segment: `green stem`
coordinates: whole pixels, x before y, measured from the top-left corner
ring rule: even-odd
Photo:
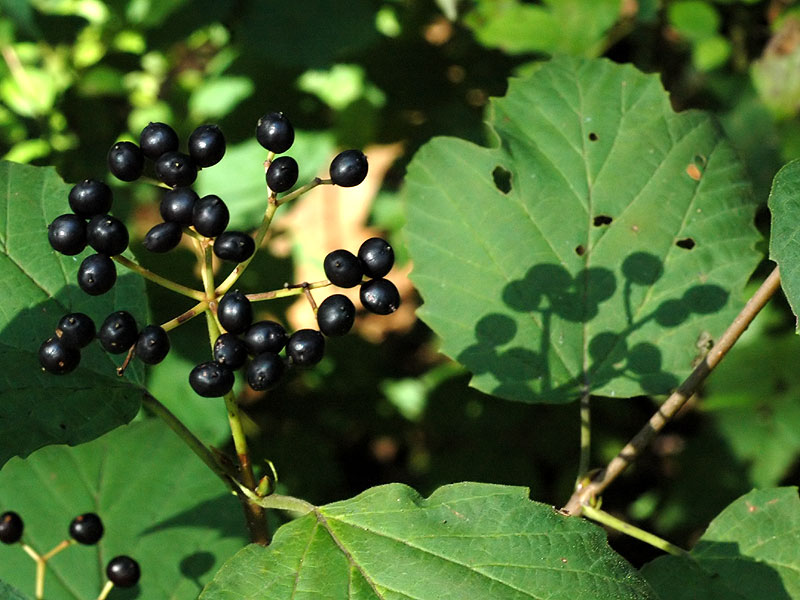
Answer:
[[[331,179],[322,179],[318,177],[309,183],[286,195],[277,200],[276,203],[279,206],[291,201],[320,185],[328,184],[332,184]]]
[[[150,271],[121,255],[112,256],[113,260],[153,282],[179,294],[201,301],[205,298],[204,294],[197,290],[184,286]]]
[[[585,475],[589,469],[591,449],[591,417],[590,394],[588,389],[585,389],[580,400],[580,452],[577,483],[581,482]]]
[[[209,308],[209,301],[204,300],[180,315],[162,324],[161,326],[165,331],[169,331],[197,316],[201,314]]]
[[[329,286],[332,284],[327,280],[310,283],[288,285],[281,289],[253,294],[248,294],[247,298],[252,302],[267,300],[277,298],[287,297],[304,294],[308,290],[316,289]]]
[[[676,556],[686,557],[690,554],[681,548],[649,532],[645,531],[590,505],[583,505],[583,514],[587,517],[606,526],[629,536],[640,540],[663,551]]]

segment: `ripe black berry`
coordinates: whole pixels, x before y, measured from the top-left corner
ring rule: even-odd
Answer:
[[[282,113],[274,112],[263,115],[258,121],[256,129],[256,137],[260,145],[271,152],[280,153],[287,151],[293,143],[294,139],[294,130],[289,120]]]
[[[252,237],[244,232],[236,231],[225,231],[216,238],[213,248],[215,255],[221,259],[238,263],[246,260],[255,253],[255,243]]]
[[[253,315],[250,300],[243,294],[237,290],[226,292],[226,294],[219,301],[217,313],[220,324],[227,332],[235,334],[242,333],[251,325]]]
[[[143,172],[144,164],[144,157],[139,147],[134,143],[127,141],[115,143],[108,152],[107,159],[108,167],[112,174],[122,181],[133,181],[139,178]]]
[[[62,317],[59,321],[56,327],[56,334],[65,345],[77,348],[81,348],[87,345],[94,339],[96,332],[96,328],[94,323],[90,317],[83,313],[71,313]]]
[[[156,175],[160,181],[172,187],[190,185],[195,181],[197,174],[197,168],[193,160],[190,156],[176,151],[172,151],[161,155],[155,161],[154,166]]]
[[[56,336],[52,336],[43,342],[39,349],[39,361],[42,368],[50,373],[61,375],[73,371],[78,365],[80,361],[80,352],[78,348],[64,343]]]
[[[285,347],[288,337],[284,328],[279,323],[268,320],[264,320],[252,324],[244,333],[243,338],[249,354],[253,356],[260,354],[264,352],[278,353]]]
[[[365,309],[373,313],[381,315],[386,315],[396,311],[400,303],[400,298],[399,293],[395,285],[389,280],[378,278],[366,282],[361,285],[360,294],[360,300]]]
[[[173,222],[164,222],[153,226],[147,233],[143,241],[144,247],[151,252],[160,253],[165,253],[175,248],[180,243],[183,233],[183,229],[181,224]]]
[[[150,122],[142,131],[140,135],[140,148],[145,157],[155,160],[163,154],[168,152],[177,151],[179,146],[179,137],[172,127],[164,123],[158,122]]]
[[[272,388],[280,381],[285,369],[285,365],[282,359],[277,354],[270,352],[265,352],[256,356],[249,364],[246,373],[246,379],[251,388],[256,391],[265,391]]]
[[[8,511],[0,515],[0,542],[7,544],[11,544],[15,543],[21,539],[24,527],[23,521],[17,513],[12,511]]]
[[[200,364],[194,367],[189,376],[189,381],[192,388],[198,395],[205,397],[219,397],[224,395],[231,390],[235,379],[234,374],[232,369],[215,361],[209,361]]]
[[[103,523],[99,516],[94,513],[86,513],[74,518],[69,527],[69,533],[72,538],[79,543],[85,545],[94,545],[102,538],[104,531]]]
[[[242,367],[246,361],[248,353],[245,343],[235,335],[230,333],[224,333],[219,336],[215,342],[213,350],[214,360],[219,363],[228,367],[231,369],[236,370]]]
[[[193,224],[196,231],[202,235],[209,237],[215,237],[223,233],[228,224],[230,217],[229,211],[223,200],[218,196],[211,194],[201,198],[195,203],[193,211]]]
[[[160,206],[160,213],[165,222],[174,222],[188,226],[192,225],[192,215],[195,204],[199,199],[199,195],[190,188],[182,187],[177,187],[166,192],[161,201]]]
[[[158,364],[166,357],[170,349],[170,341],[167,333],[161,326],[150,324],[142,329],[136,341],[135,354],[141,361],[147,364]]]
[[[298,164],[291,156],[282,156],[273,160],[268,169],[266,175],[266,181],[269,188],[276,193],[287,191],[297,182],[298,176]]]
[[[98,330],[97,337],[105,350],[111,353],[117,354],[125,352],[136,342],[139,335],[137,325],[133,316],[126,311],[116,311],[108,316]]]
[[[330,176],[333,183],[343,187],[352,187],[361,183],[366,177],[368,170],[368,165],[366,156],[359,150],[346,150],[337,155],[332,161],[330,167]]]
[[[356,311],[355,307],[351,300],[342,294],[335,294],[325,299],[319,306],[317,312],[317,321],[321,332],[327,336],[342,336],[349,332],[353,325],[355,319]]]
[[[86,222],[84,218],[71,213],[58,216],[48,227],[48,239],[52,248],[62,254],[72,256],[80,253],[85,249],[87,242]]]
[[[380,278],[388,274],[394,263],[394,253],[392,247],[384,240],[376,236],[365,241],[360,247],[358,253],[358,257],[361,262],[364,274],[371,278]]]
[[[124,223],[115,217],[108,215],[96,215],[89,222],[87,226],[87,241],[92,248],[99,253],[108,256],[112,256],[120,254],[128,247],[129,237],[128,231]]]
[[[356,286],[362,281],[363,275],[363,268],[361,263],[357,257],[347,250],[339,249],[331,252],[325,257],[323,265],[326,276],[330,282],[337,286],[344,288],[350,288]]]
[[[217,125],[202,125],[195,129],[191,135],[188,142],[189,153],[195,163],[200,167],[209,167],[219,162],[224,155],[226,148],[226,143],[222,132]]]
[[[300,367],[309,367],[319,363],[324,354],[325,341],[323,336],[319,331],[311,329],[301,329],[292,334],[289,338],[286,345],[287,356],[294,365]]]
[[[111,189],[106,183],[91,179],[87,179],[78,183],[70,190],[68,198],[70,207],[75,214],[82,217],[89,218],[98,214],[105,214],[110,210],[113,198]]]
[[[110,560],[106,568],[106,574],[109,580],[115,585],[123,588],[132,587],[138,583],[141,575],[139,564],[133,559],[127,556],[121,555]]]
[[[90,295],[100,295],[107,292],[114,286],[117,276],[116,269],[113,261],[107,256],[103,254],[93,254],[86,257],[82,262],[79,268],[77,277],[80,288],[86,293]]]

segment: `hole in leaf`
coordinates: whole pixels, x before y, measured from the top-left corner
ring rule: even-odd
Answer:
[[[612,217],[605,215],[598,215],[593,219],[594,226],[610,225],[613,221]]]
[[[578,245],[575,249],[576,254],[580,256],[583,256],[585,252],[585,247],[582,245]]]
[[[61,423],[59,425],[60,429],[65,430],[67,429],[65,428],[67,428],[65,424]]]
[[[679,247],[684,249],[691,250],[696,245],[695,241],[691,238],[687,238],[676,241],[676,245]]]
[[[507,170],[500,166],[496,166],[492,173],[493,178],[496,188],[504,194],[508,194],[511,190],[511,173]]]
[[[592,141],[596,141],[599,139],[597,134],[593,132],[590,132],[588,136],[589,140]]]

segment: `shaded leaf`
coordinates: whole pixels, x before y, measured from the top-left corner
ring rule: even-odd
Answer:
[[[800,220],[800,197],[797,193],[800,185],[800,160],[794,160],[783,167],[775,176],[769,198],[768,205],[772,215],[769,251],[771,259],[776,262],[780,269],[782,288],[796,318],[800,309],[800,241],[797,237],[797,225]],[[800,333],[800,318],[796,322],[796,331]]]
[[[28,600],[28,597],[24,595],[16,589],[0,580],[0,597],[6,600]]]

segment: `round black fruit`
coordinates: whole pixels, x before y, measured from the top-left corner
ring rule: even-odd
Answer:
[[[232,389],[235,379],[234,374],[232,369],[215,361],[209,361],[200,364],[194,367],[189,376],[189,382],[193,390],[199,395],[205,397],[219,397],[224,395]]]
[[[365,309],[373,313],[381,315],[385,315],[393,313],[399,307],[400,301],[399,293],[395,285],[389,280],[378,278],[366,282],[361,285],[360,294],[360,300]]]
[[[177,187],[166,192],[161,201],[160,206],[160,213],[165,222],[174,222],[188,226],[192,225],[193,211],[195,204],[199,199],[199,195],[190,188],[182,187]]]
[[[215,237],[223,233],[229,222],[230,216],[227,206],[219,196],[209,194],[199,199],[195,204],[193,210],[193,224],[196,231],[202,235],[209,237]]]
[[[283,326],[276,322],[268,320],[264,320],[252,324],[244,333],[243,338],[249,354],[253,356],[266,352],[278,353],[285,347],[288,337]]]
[[[112,174],[122,181],[133,181],[139,178],[142,174],[144,166],[144,157],[140,148],[134,143],[127,141],[122,141],[113,145],[109,151],[107,157],[107,161],[108,167]]]
[[[388,274],[394,263],[394,253],[392,247],[382,238],[374,237],[365,241],[360,247],[358,253],[358,257],[361,262],[364,274],[371,278],[380,278]]]
[[[219,162],[225,154],[226,146],[226,142],[223,134],[217,125],[202,125],[195,129],[191,135],[188,142],[189,153],[197,166],[202,167],[209,167]]]
[[[129,241],[129,236],[128,231],[124,223],[120,220],[110,215],[96,215],[89,222],[87,226],[87,241],[94,250],[99,253],[108,256],[114,256],[120,254],[127,248]]]
[[[245,343],[235,335],[230,333],[224,333],[219,336],[215,342],[213,349],[213,355],[215,361],[234,370],[241,368],[246,362],[248,354]]]
[[[179,137],[173,128],[165,123],[157,122],[150,122],[142,131],[140,135],[140,147],[143,154],[148,158],[154,160],[158,159],[161,155],[168,152],[177,151],[179,146]]]
[[[136,341],[135,354],[141,361],[147,364],[158,364],[166,357],[170,349],[170,341],[167,333],[161,326],[150,324],[142,329]]]
[[[138,583],[141,575],[139,564],[133,559],[125,555],[121,555],[110,560],[106,568],[106,574],[109,580],[116,586],[124,588],[132,587]]]
[[[174,222],[165,222],[153,226],[147,233],[143,241],[144,247],[148,250],[155,253],[165,253],[175,248],[180,243],[183,233],[183,229],[181,224]]]
[[[7,544],[13,544],[21,539],[24,527],[23,521],[17,513],[12,511],[8,511],[0,515],[0,542]]]
[[[104,527],[102,521],[98,515],[94,513],[86,513],[74,518],[69,527],[69,533],[72,538],[79,543],[85,545],[94,545],[102,538],[104,531]]]
[[[252,307],[249,299],[243,294],[237,290],[226,292],[226,294],[219,301],[217,313],[220,324],[228,333],[238,334],[243,332],[251,325],[253,316]]]
[[[97,336],[103,348],[107,351],[114,354],[119,354],[128,351],[137,341],[139,334],[136,322],[133,316],[128,311],[116,311],[108,316],[98,330]]]
[[[69,193],[68,199],[70,208],[76,215],[90,219],[94,215],[107,213],[111,208],[113,198],[111,188],[106,184],[97,180],[91,179],[87,179],[73,186]]]
[[[326,276],[332,284],[344,288],[351,288],[359,284],[362,280],[364,274],[362,265],[358,258],[350,252],[342,249],[331,251],[325,258],[323,265]]]
[[[87,232],[85,219],[77,215],[70,213],[58,216],[48,227],[48,239],[50,244],[53,249],[62,254],[70,256],[76,255],[83,251],[87,244]]]
[[[266,181],[269,188],[276,193],[287,191],[297,182],[299,172],[297,163],[294,158],[287,156],[282,156],[273,160],[268,169],[266,175]]]
[[[78,365],[80,361],[80,352],[78,348],[65,344],[56,336],[52,336],[43,342],[39,349],[39,362],[43,369],[50,373],[59,375],[68,373],[74,370]]]
[[[323,301],[318,308],[317,313],[317,321],[321,332],[325,335],[330,337],[335,336],[342,336],[349,332],[354,323],[356,312],[355,306],[350,299],[341,294],[334,294]]]
[[[216,256],[223,260],[239,263],[244,261],[251,257],[255,251],[255,242],[251,236],[241,231],[225,231],[218,236],[214,242],[213,249]]]
[[[94,322],[87,314],[77,312],[65,315],[59,321],[56,327],[56,334],[65,345],[77,348],[81,348],[86,346],[94,339],[96,332],[96,328]]]
[[[287,341],[286,348],[287,355],[293,365],[300,367],[309,367],[315,365],[323,358],[325,345],[325,341],[323,336],[319,331],[311,329],[301,329],[292,334]]]
[[[264,115],[258,121],[256,129],[256,137],[260,145],[271,152],[280,153],[287,151],[293,143],[294,139],[294,130],[289,120],[281,112],[273,112]]]
[[[270,352],[265,352],[256,356],[249,364],[246,373],[247,382],[254,391],[265,391],[272,388],[280,381],[285,369],[284,361],[277,354]]]
[[[156,175],[160,181],[172,187],[190,185],[195,181],[197,174],[197,168],[193,160],[190,156],[176,151],[171,151],[163,154],[156,159],[154,165]]]
[[[82,262],[79,268],[77,277],[80,288],[86,293],[93,296],[100,295],[109,291],[114,286],[117,276],[116,269],[113,261],[107,256],[103,254],[93,254],[86,257]]]
[[[359,150],[346,150],[337,155],[332,161],[330,167],[330,176],[333,183],[343,187],[352,187],[361,183],[366,177],[368,170],[368,165],[366,156]]]

